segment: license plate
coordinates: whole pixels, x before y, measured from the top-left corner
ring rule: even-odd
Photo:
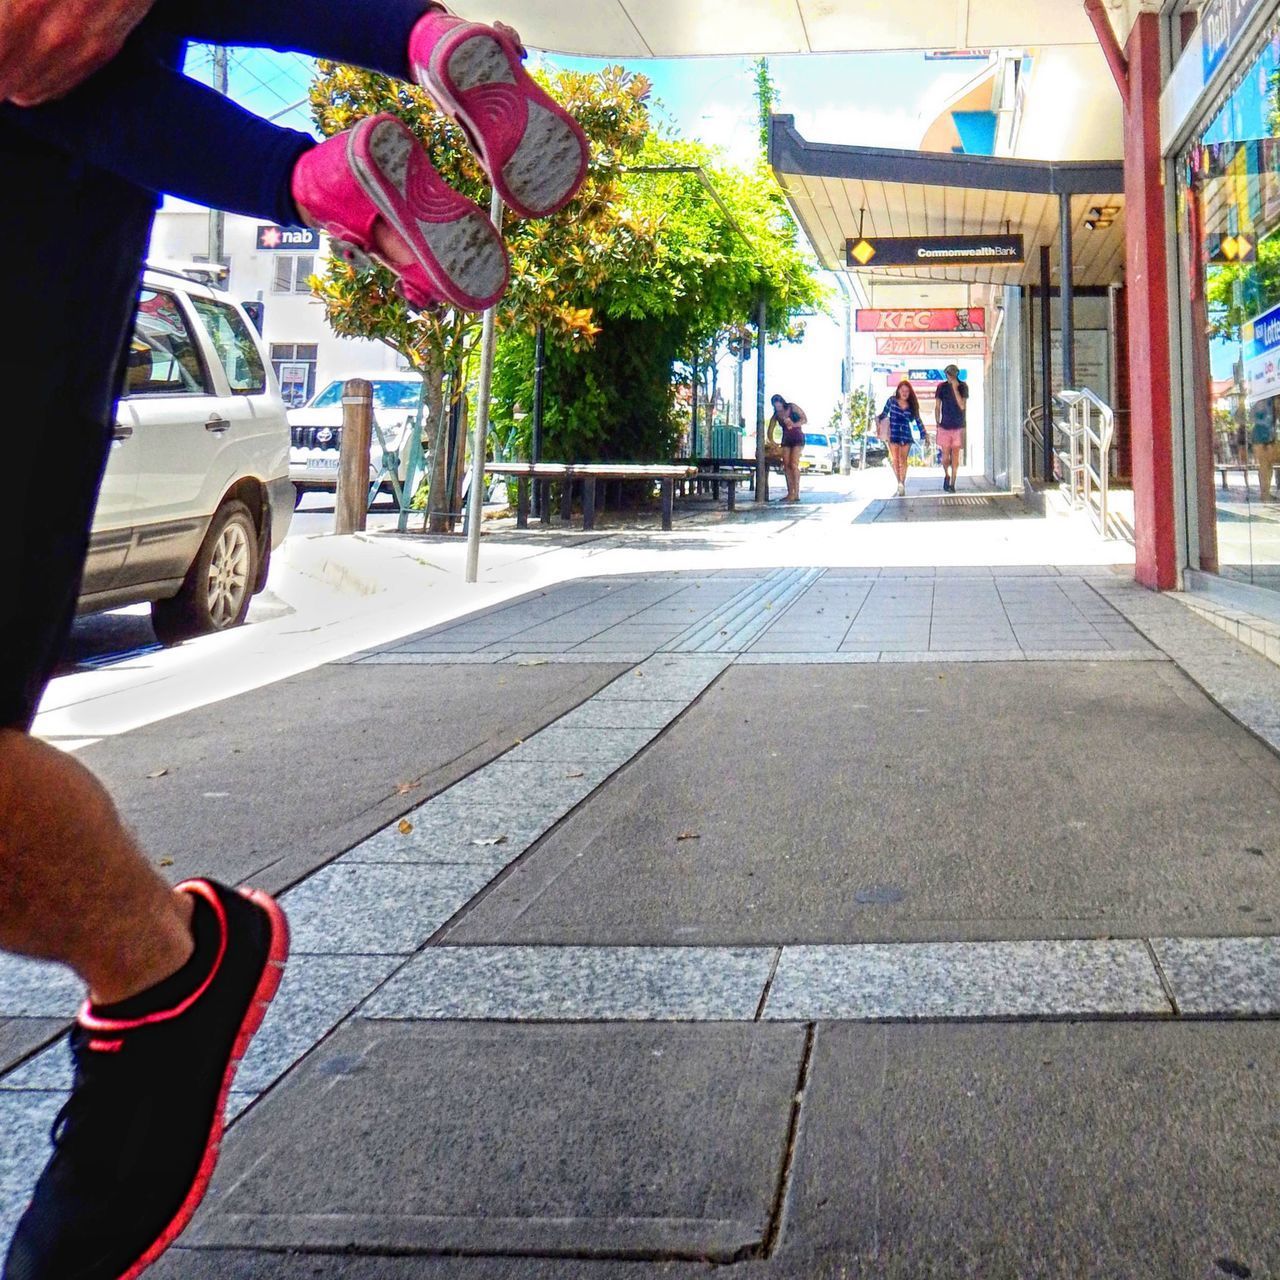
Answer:
[[[306,465],[308,471],[312,471],[334,473],[338,472],[340,459],[309,459]]]

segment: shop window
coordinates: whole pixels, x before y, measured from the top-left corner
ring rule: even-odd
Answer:
[[[271,359],[286,405],[291,408],[298,407],[310,400],[315,393],[318,344],[304,344],[274,343],[271,347]]]
[[[1195,414],[1199,441],[1201,511],[1213,511],[1216,537],[1202,538],[1202,565],[1237,580],[1280,589],[1280,276],[1280,29],[1278,25],[1182,159],[1179,188],[1180,232],[1192,311],[1190,328],[1198,394]]]

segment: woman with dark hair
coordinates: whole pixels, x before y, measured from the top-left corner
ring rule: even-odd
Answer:
[[[773,415],[766,431],[766,438],[771,441],[775,425],[781,428],[781,445],[783,468],[788,490],[785,502],[800,502],[800,462],[806,441],[804,427],[808,420],[807,416],[799,406],[788,402],[784,397],[775,394],[772,398]]]
[[[907,472],[909,450],[914,442],[913,427],[923,433],[918,399],[909,381],[903,380],[898,384],[894,396],[887,400],[878,420],[879,425],[887,428],[887,439],[891,465],[897,481],[897,497],[905,496],[905,481]]]

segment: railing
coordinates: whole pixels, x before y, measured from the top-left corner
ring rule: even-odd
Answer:
[[[1036,405],[1028,413],[1023,424],[1023,474],[1025,479],[1029,481],[1038,479],[1045,475],[1044,457],[1046,449],[1044,427],[1045,409],[1043,405]]]
[[[1065,390],[1055,395],[1055,401],[1067,409],[1067,421],[1054,420],[1055,448],[1060,462],[1060,476],[1074,506],[1086,510],[1101,535],[1109,536],[1108,498],[1110,478],[1110,458],[1114,433],[1114,411],[1088,388],[1079,390]],[[1057,435],[1065,436],[1066,448],[1062,452],[1056,449]]]

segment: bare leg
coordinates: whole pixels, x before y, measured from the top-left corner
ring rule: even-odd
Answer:
[[[96,1003],[113,1003],[136,995],[176,972],[192,955],[191,896],[175,892],[147,863],[100,783],[78,761],[17,730],[0,728],[0,949],[66,963],[84,979]]]

